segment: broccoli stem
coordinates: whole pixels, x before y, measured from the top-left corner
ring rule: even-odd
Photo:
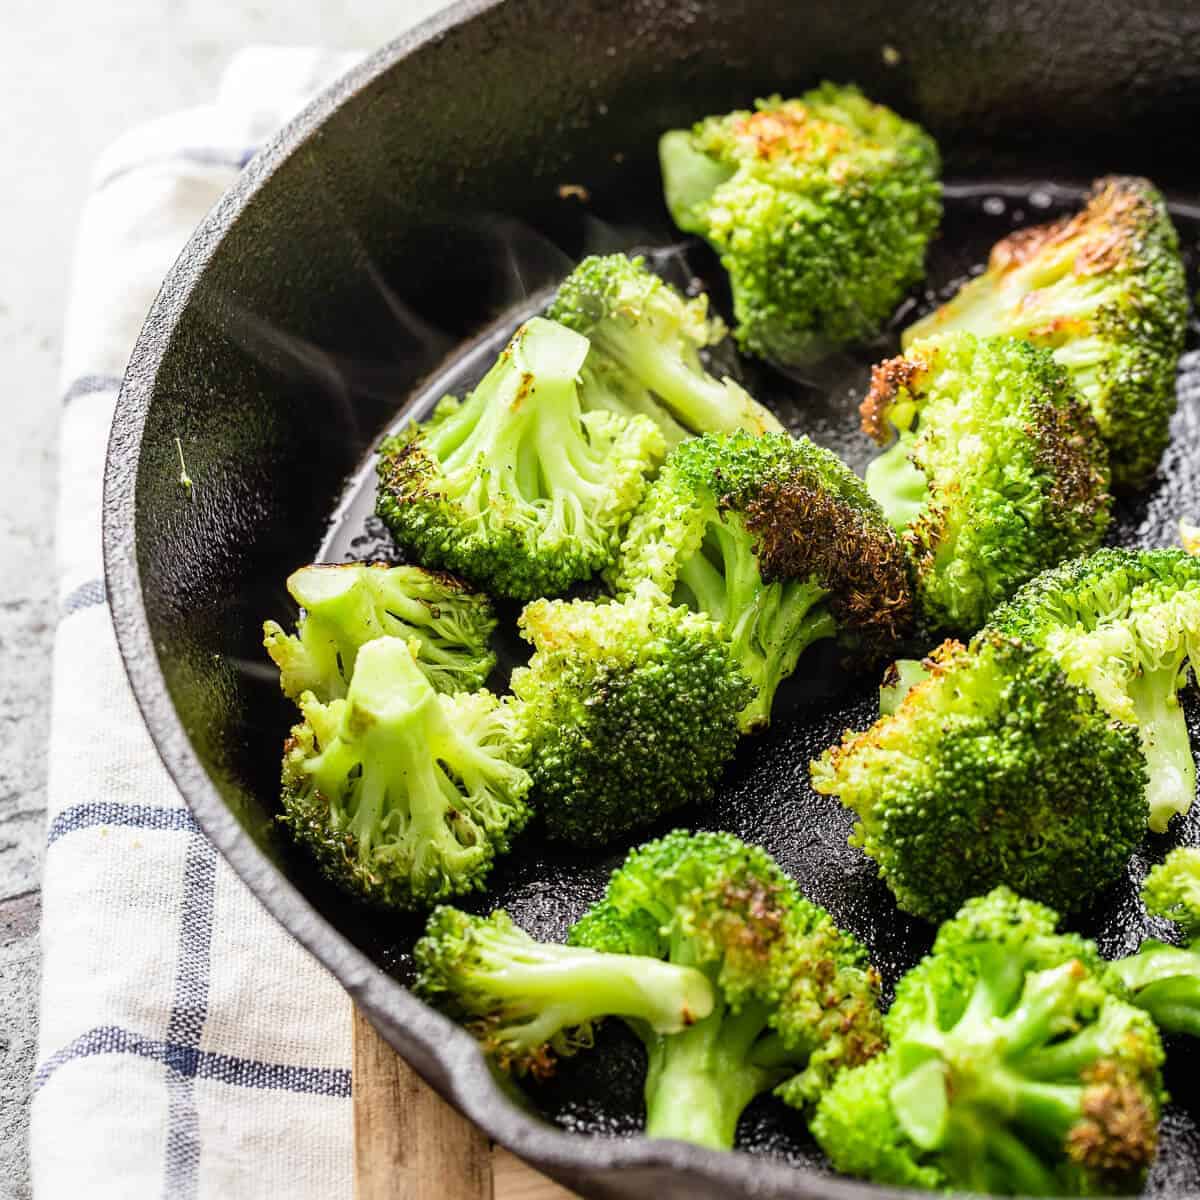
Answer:
[[[902,531],[914,522],[925,508],[928,498],[927,480],[923,474],[909,459],[912,435],[904,432],[891,447],[878,456],[867,466],[864,477],[868,492],[883,510],[888,522],[898,531]]]
[[[1149,774],[1147,797],[1149,805],[1149,828],[1154,832],[1164,832],[1172,815],[1187,812],[1196,795],[1196,770],[1184,713],[1180,704],[1177,689],[1180,663],[1173,663],[1167,667],[1144,671],[1129,684],[1129,693],[1136,715]]]
[[[543,1040],[558,1029],[590,1023],[612,1015],[645,1022],[658,1033],[672,1033],[685,1028],[712,1009],[712,990],[703,973],[650,957],[596,952],[583,948],[520,941],[512,950],[503,946],[481,988],[495,996],[519,1001],[540,1011],[538,1022],[549,1030],[535,1041]]]
[[[1148,1012],[1162,1030],[1200,1037],[1200,942],[1193,942],[1189,948],[1182,948],[1155,941],[1146,942],[1135,954],[1113,962],[1109,970],[1129,989],[1133,1003]]]
[[[673,602],[691,605],[720,623],[730,641],[732,651],[756,689],[755,697],[739,714],[739,724],[745,732],[768,724],[776,690],[783,679],[792,673],[801,654],[812,642],[837,635],[837,623],[826,607],[816,607],[829,593],[817,583],[793,580],[764,584],[749,536],[744,530],[723,521],[708,526],[703,545],[680,565]]]
[[[685,427],[712,433],[729,433],[745,427],[746,397],[739,391],[715,380],[699,367],[693,368],[675,354],[665,351],[656,338],[641,331],[640,327],[622,327],[602,321],[591,333],[592,341],[601,351],[610,355],[659,398]]]
[[[672,1138],[717,1149],[731,1149],[734,1143],[739,1116],[754,1097],[785,1078],[788,1071],[753,1064],[750,1058],[753,1045],[766,1026],[765,1007],[750,1003],[735,1015],[721,1007],[683,1033],[651,1039],[647,1044],[649,1061],[645,1087],[647,1137]]]

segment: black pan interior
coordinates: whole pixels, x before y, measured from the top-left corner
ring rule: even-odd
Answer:
[[[1089,177],[1112,171],[1148,173],[1171,190],[1195,292],[1200,254],[1200,192],[1189,150],[1200,107],[1200,19],[1170,5],[1103,11],[1093,4],[999,4],[980,16],[954,6],[849,2],[842,5],[516,3],[467,6],[478,14],[323,106],[283,139],[291,147],[189,247],[135,354],[130,387],[145,397],[144,424],[111,452],[138,456],[132,501],[110,495],[110,552],[129,527],[156,664],[130,662],[135,678],[158,667],[191,747],[230,813],[337,931],[403,983],[417,923],[367,914],[330,891],[274,828],[279,744],[292,717],[259,646],[261,619],[292,612],[282,583],[291,569],[319,553],[331,559],[387,555],[388,541],[363,512],[365,455],[399,411],[417,416],[444,392],[469,387],[519,317],[585,252],[644,247],[679,281],[697,279],[725,303],[711,256],[672,233],[659,197],[653,145],[660,130],[777,90],[794,93],[825,77],[848,79],[931,127],[947,152],[947,213],[927,280],[896,315],[904,323],[980,265],[990,243],[1016,225],[1051,217],[1076,201]],[[680,812],[671,824],[727,828],[770,849],[810,894],[867,943],[889,982],[925,949],[931,930],[898,914],[867,863],[846,846],[847,815],[807,786],[807,762],[845,727],[870,719],[875,682],[846,679],[819,648],[806,658],[774,729],[742,746],[717,803],[704,812]],[[832,359],[799,380],[747,362],[725,362],[788,421],[861,467],[870,451],[853,413],[870,364],[896,344],[890,332],[875,345]],[[628,842],[599,857],[559,851],[531,832],[473,908],[502,904],[535,935],[558,938],[595,896]],[[1200,512],[1200,338],[1193,329],[1172,445],[1154,488],[1121,504],[1111,540],[1126,545],[1171,544],[1178,516]],[[561,1128],[627,1134],[639,1117],[632,1043],[612,1028],[597,1052],[571,1061],[534,1101]],[[1133,946],[1148,928],[1136,900],[1136,880],[1176,842],[1200,842],[1200,813],[1146,843],[1123,881],[1073,920],[1111,954]],[[1151,1187],[1158,1192],[1200,1189],[1200,1105],[1190,1047],[1177,1046],[1171,1058],[1167,1138]],[[820,1163],[797,1123],[766,1099],[743,1120],[739,1143],[795,1163]],[[339,938],[306,931],[328,962],[339,958]],[[179,487],[175,438],[182,442],[194,488]],[[142,698],[153,728],[167,724]],[[420,1065],[437,1075],[435,1050]]]

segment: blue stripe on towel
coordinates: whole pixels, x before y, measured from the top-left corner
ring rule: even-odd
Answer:
[[[197,1077],[237,1086],[346,1098],[351,1095],[351,1073],[348,1069],[303,1067],[216,1054],[140,1036],[116,1026],[100,1026],[82,1035],[46,1060],[38,1069],[33,1078],[33,1090],[40,1090],[66,1063],[103,1054],[129,1054],[163,1063],[173,1072],[189,1072]]]
[[[104,580],[97,578],[86,581],[75,588],[62,600],[59,614],[62,619],[80,610],[102,605],[106,602],[106,590]]]
[[[66,834],[85,828],[107,825],[162,830],[179,830],[197,833],[198,827],[190,811],[186,808],[104,802],[84,802],[67,808],[57,815],[50,824],[47,841],[51,845]]]
[[[122,383],[122,377],[104,374],[85,374],[75,379],[66,389],[62,397],[62,403],[66,405],[83,396],[107,392],[118,392]]]
[[[197,1195],[200,1154],[199,1117],[196,1104],[194,1082],[198,1068],[201,1036],[208,1013],[211,944],[215,893],[215,848],[198,832],[190,837],[184,870],[183,907],[180,925],[174,999],[167,1027],[167,1044],[174,1054],[167,1064],[174,1069],[168,1077],[168,1114],[164,1190],[165,1200],[190,1200]]]

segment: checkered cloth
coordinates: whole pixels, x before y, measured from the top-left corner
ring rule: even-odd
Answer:
[[[42,941],[44,957],[39,1066],[35,1075],[31,1143],[35,1192],[42,1198],[267,1197],[330,1200],[351,1194],[350,1003],[338,986],[260,907],[198,829],[155,754],[121,667],[103,588],[100,531],[102,472],[108,432],[126,359],[160,282],[192,230],[261,143],[317,89],[349,66],[352,56],[276,49],[246,51],[229,66],[216,104],[171,116],[128,135],[101,159],[83,217],[65,338],[58,560],[62,619],[56,641]]]

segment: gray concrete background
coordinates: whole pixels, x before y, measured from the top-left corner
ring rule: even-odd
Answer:
[[[0,396],[0,655],[6,667],[0,695],[0,1200],[22,1200],[29,1195],[27,1141],[28,1081],[34,1064],[38,975],[39,880],[44,829],[47,718],[54,611],[53,523],[61,325],[76,225],[92,160],[105,145],[134,123],[211,97],[224,63],[238,47],[252,43],[319,44],[338,48],[375,47],[445,5],[443,0],[4,0],[0,17],[0,110],[4,115],[0,175],[0,359],[5,387]]]

